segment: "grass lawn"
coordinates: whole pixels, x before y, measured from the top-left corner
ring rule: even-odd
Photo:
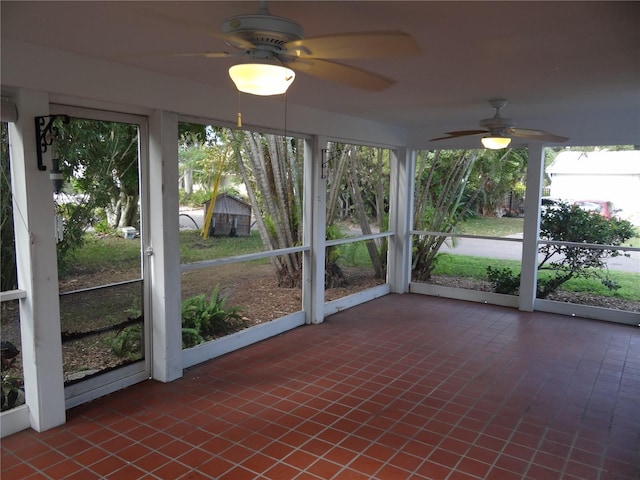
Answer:
[[[488,281],[487,272],[488,266],[501,269],[506,267],[515,272],[519,272],[521,268],[519,260],[506,260],[483,257],[452,254],[445,253],[438,256],[433,274],[455,277],[464,277]],[[585,292],[608,297],[615,296],[630,301],[640,301],[640,274],[630,272],[610,271],[610,278],[621,287],[613,292],[605,287],[600,281],[593,279],[574,279],[567,282],[561,287],[562,290],[580,292]],[[371,263],[364,241],[340,246],[341,250],[340,264],[347,264],[364,267],[369,267]],[[547,272],[541,272],[540,278],[547,276]]]
[[[635,247],[640,247],[640,226],[639,226],[635,228],[636,236],[623,243],[624,246]]]
[[[61,279],[72,277],[77,275],[98,272],[109,269],[113,270],[128,269],[140,264],[140,239],[126,239],[121,236],[97,236],[91,233],[85,233],[85,244],[80,248],[74,251],[72,259],[69,262],[68,267],[65,272],[60,272]]]
[[[507,217],[473,217],[457,225],[457,233],[473,235],[501,237],[515,234],[523,232],[523,218]]]
[[[251,235],[247,236],[229,237],[210,237],[206,239],[202,238],[199,230],[182,230],[180,233],[180,239],[181,263],[191,263],[201,261],[235,256],[264,251],[264,247],[258,231],[251,231]]]
[[[438,275],[473,278],[479,280],[488,280],[486,270],[489,265],[497,269],[509,268],[516,273],[520,271],[520,262],[513,260],[505,260],[471,256],[448,254],[440,254],[433,274]],[[630,301],[640,301],[640,275],[636,273],[615,271],[610,271],[610,278],[621,287],[612,292],[599,281],[594,279],[573,279],[565,283],[561,288],[562,290],[578,292],[587,292],[603,296],[615,296]],[[547,272],[541,272],[540,277],[548,276]]]
[[[85,237],[85,245],[76,251],[67,271],[61,273],[61,279],[72,277],[76,275],[111,270],[132,268],[140,264],[140,239],[126,239],[119,235],[107,236],[97,236],[88,232]],[[210,237],[204,240],[200,235],[199,230],[185,230],[180,232],[181,263],[190,263],[200,261],[233,256],[262,251],[263,247],[259,234],[253,231],[249,237]]]

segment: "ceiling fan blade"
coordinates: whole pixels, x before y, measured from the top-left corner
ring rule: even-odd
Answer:
[[[466,136],[470,136],[489,133],[487,130],[464,130],[460,131],[445,132],[446,136],[430,139],[430,141],[433,141],[449,139]]]
[[[295,60],[290,62],[286,62],[286,66],[291,68],[317,77],[351,86],[356,88],[373,91],[380,91],[385,89],[396,83],[396,81],[377,74],[353,67],[325,60],[315,59],[310,59],[306,60]]]
[[[457,131],[445,132],[447,135],[452,136],[467,136],[472,135],[483,134],[488,133],[488,130],[484,129],[477,129],[473,130],[467,130]]]
[[[562,143],[567,141],[568,137],[559,136],[557,135],[551,134],[545,131],[532,129],[509,128],[505,130],[505,134],[511,135],[516,137],[532,139],[544,141],[554,142]]]
[[[229,45],[235,47],[239,49],[248,50],[255,48],[255,45],[251,42],[241,37],[235,35],[212,32],[209,32],[209,35],[213,37],[218,38],[222,40]]]
[[[244,54],[244,52],[237,53],[233,53],[227,52],[221,51],[223,52],[209,52],[187,53],[173,53],[167,54],[167,56],[176,57],[194,57],[215,58],[222,58],[235,57],[240,56]]]
[[[321,36],[295,40],[283,45],[284,54],[304,58],[337,59],[373,58],[416,54],[421,50],[413,37],[407,33],[395,31],[348,33],[344,34]]]
[[[112,55],[108,57],[115,61],[122,60],[143,58],[162,57],[168,58],[171,57],[191,57],[214,58],[222,58],[237,57],[245,55],[246,51],[242,51],[235,53],[220,51],[222,52],[157,52],[135,53]]]
[[[245,50],[255,48],[255,45],[249,41],[241,37],[231,34],[227,34],[212,30],[208,27],[204,26],[192,21],[187,21],[174,15],[170,15],[156,11],[153,11],[143,7],[141,11],[146,12],[146,15],[169,25],[177,25],[191,31],[198,31],[212,37],[217,38],[234,47]],[[149,7],[153,9],[153,4]]]

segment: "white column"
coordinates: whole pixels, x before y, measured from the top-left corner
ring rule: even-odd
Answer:
[[[541,206],[540,200],[543,180],[544,166],[544,148],[541,144],[529,145],[528,152],[527,172],[526,181],[525,214],[523,232],[523,243],[521,265],[521,276],[519,294],[519,309],[523,311],[533,311],[535,305],[537,280],[538,246]]]
[[[47,93],[19,90],[16,94],[16,102],[19,114],[16,123],[9,123],[9,134],[12,181],[18,288],[26,291],[26,296],[20,303],[21,343],[25,388],[26,403],[29,409],[31,427],[39,432],[66,423],[58,286],[57,258],[54,229],[55,213],[52,188],[48,171],[51,167],[50,150],[43,155],[43,162],[47,167],[47,171],[38,171],[34,117],[48,115],[49,111],[48,97]]]
[[[149,270],[151,315],[152,363],[152,378],[164,382],[169,382],[182,376],[181,296],[180,254],[179,239],[178,160],[178,123],[176,114],[159,111],[149,117],[149,206],[146,217],[147,243],[145,250],[151,249],[152,254],[149,258]]]
[[[413,184],[413,164],[414,152],[408,152],[406,147],[391,151],[391,176],[389,198],[390,196],[390,215],[389,228],[395,232],[395,236],[390,239],[388,259],[388,280],[393,293],[408,293],[411,271],[411,236],[410,232],[412,224]]]
[[[303,226],[302,241],[303,245],[311,245],[312,241],[313,195],[313,152],[314,144],[312,139],[305,139],[303,149],[303,193],[302,210]],[[302,253],[302,283],[301,287],[302,293],[302,308],[305,313],[305,323],[309,324],[313,315],[313,293],[312,289],[313,281],[313,273],[314,269],[312,264],[311,251]]]
[[[311,152],[311,161],[305,160],[305,201],[304,214],[305,230],[310,237],[311,251],[304,257],[308,259],[306,266],[305,282],[309,282],[310,294],[310,300],[307,319],[307,323],[321,323],[324,319],[325,250],[326,226],[326,179],[322,179],[323,165],[322,149],[327,148],[327,138],[316,136],[313,140],[311,148],[305,149],[305,158]]]

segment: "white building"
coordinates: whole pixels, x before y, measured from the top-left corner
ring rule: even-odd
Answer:
[[[546,170],[551,179],[550,196],[557,198],[575,200],[600,200],[613,202],[617,209],[621,209],[620,216],[631,221],[636,225],[640,224],[640,151],[599,151],[591,152],[571,151],[561,152]]]

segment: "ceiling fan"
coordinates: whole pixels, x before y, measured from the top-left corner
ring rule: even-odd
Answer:
[[[485,148],[494,149],[506,148],[511,143],[511,137],[516,137],[558,143],[565,142],[569,138],[552,134],[542,130],[516,128],[513,120],[501,117],[500,112],[508,103],[508,99],[492,99],[488,102],[495,111],[494,117],[490,118],[484,119],[479,122],[481,129],[473,130],[466,130],[446,132],[446,136],[431,139],[431,141],[445,140],[460,137],[478,135],[484,135],[481,140]]]
[[[239,90],[261,95],[269,95],[283,93],[295,77],[294,71],[299,71],[331,81],[370,91],[380,91],[394,84],[394,80],[365,70],[332,61],[336,59],[352,59],[373,58],[408,55],[417,53],[421,50],[411,35],[397,31],[388,31],[349,33],[305,38],[302,26],[290,19],[269,14],[266,0],[262,0],[257,13],[232,16],[222,24],[221,33],[211,34],[237,50],[236,52],[183,53],[173,56],[200,56],[210,58],[224,58],[237,57],[247,61],[230,67],[230,74]],[[250,92],[252,85],[248,85],[249,90],[243,90],[234,77],[233,70],[242,70],[247,63],[251,65],[267,65],[268,74],[274,73],[284,77],[283,91],[272,92],[268,87],[265,93],[261,93],[259,86]]]

